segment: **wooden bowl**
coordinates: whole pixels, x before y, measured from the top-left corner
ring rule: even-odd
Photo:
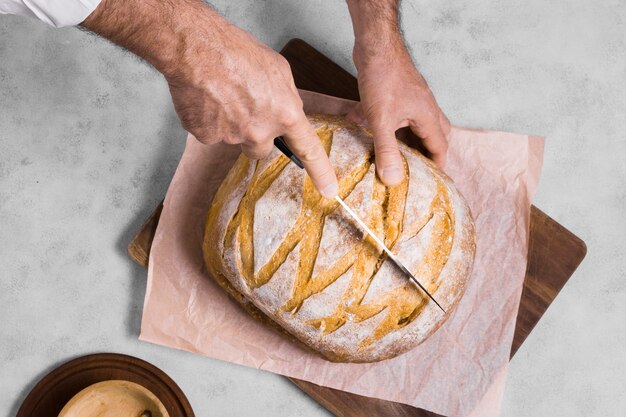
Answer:
[[[143,386],[129,381],[121,380],[109,380],[92,384],[75,395],[64,407],[57,417],[170,417],[166,409],[157,397]]]
[[[17,417],[56,417],[66,404],[78,393],[84,389],[98,382],[113,380],[129,381],[143,386],[157,397],[166,409],[170,417],[196,417],[187,399],[182,391],[174,381],[162,371],[150,363],[134,357],[120,354],[108,353],[102,353],[80,357],[64,364],[55,369],[38,382],[28,395],[17,413]]]

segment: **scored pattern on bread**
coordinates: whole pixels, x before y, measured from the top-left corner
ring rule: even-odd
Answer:
[[[423,155],[399,142],[407,180],[391,188],[382,184],[376,175],[372,132],[337,115],[308,115],[329,156],[339,179],[339,194],[391,249],[446,310],[445,315],[384,254],[335,200],[325,200],[316,192],[307,176],[276,149],[265,160],[253,161],[241,154],[215,194],[206,218],[203,252],[209,275],[254,318],[330,360],[344,362],[371,362],[392,358],[422,343],[446,321],[460,301],[470,277],[476,245],[474,225],[469,208],[452,181]]]
[[[322,291],[352,268],[351,280],[333,314],[306,322],[321,330],[323,335],[332,333],[345,324],[349,317],[354,322],[363,321],[382,313],[385,317],[369,336],[360,341],[359,345],[364,347],[393,331],[410,323],[426,305],[428,298],[407,278],[407,283],[390,291],[374,302],[362,303],[372,280],[387,257],[368,236],[351,248],[331,266],[314,276],[313,273],[326,217],[338,208],[337,201],[324,199],[314,188],[308,176],[304,181],[300,214],[270,259],[255,272],[254,246],[253,242],[255,205],[291,161],[281,154],[262,170],[258,161],[241,164],[241,170],[247,170],[250,163],[255,164],[254,172],[235,214],[227,225],[224,240],[224,251],[239,248],[238,265],[242,276],[250,289],[258,288],[268,283],[289,255],[299,244],[299,259],[291,297],[279,310],[295,314],[309,297]],[[433,238],[415,274],[418,280],[426,284],[429,292],[434,295],[440,284],[439,276],[447,261],[453,244],[454,232],[454,216],[449,193],[443,181],[435,176],[437,183],[437,190],[428,212],[405,234],[404,241],[415,237],[429,222],[433,222],[431,230]],[[406,179],[398,185],[387,187],[375,176],[369,211],[365,221],[376,234],[384,237],[385,244],[392,249],[403,230],[403,220],[408,188],[409,168],[405,160]],[[339,179],[339,194],[344,200],[363,179],[373,163],[373,153],[368,155],[345,176]],[[331,149],[334,127],[324,126],[316,131],[328,153]]]

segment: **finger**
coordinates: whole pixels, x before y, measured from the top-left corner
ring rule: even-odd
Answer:
[[[283,136],[289,147],[301,161],[317,190],[326,198],[334,198],[338,192],[338,185],[336,176],[325,150],[319,138],[313,129],[303,112],[297,123],[293,124]]]
[[[387,123],[381,118],[370,118],[369,122],[374,136],[376,167],[379,176],[383,183],[388,186],[395,185],[403,181],[405,174],[404,169],[395,134],[395,127]]]
[[[431,158],[435,164],[442,169],[445,168],[445,162],[448,145],[448,143],[445,135],[438,120],[434,121],[432,120],[426,123],[419,124],[415,122],[411,121],[409,125],[411,129],[417,136],[421,138],[426,148],[431,154]]]
[[[360,101],[346,114],[346,118],[350,121],[354,123],[361,124],[365,122],[366,120],[365,116],[363,114],[362,107]]]
[[[256,143],[246,142],[241,144],[241,148],[243,153],[249,158],[254,160],[263,159],[269,156],[273,149],[273,141],[269,140],[262,143]]]

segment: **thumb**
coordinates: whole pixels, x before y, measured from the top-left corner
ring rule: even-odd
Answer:
[[[431,154],[431,158],[439,168],[444,169],[445,167],[446,156],[448,145],[447,138],[438,119],[437,121],[426,124],[419,125],[413,122],[409,123],[410,128],[417,136],[421,138],[426,148]]]
[[[398,146],[395,134],[395,127],[385,121],[381,118],[374,118],[369,124],[374,136],[375,153],[377,173],[384,184],[389,186],[399,184],[405,177],[404,167]]]

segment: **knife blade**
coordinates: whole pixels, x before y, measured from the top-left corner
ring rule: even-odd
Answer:
[[[377,244],[404,274],[409,277],[411,281],[421,289],[445,314],[446,312],[443,308],[428,291],[391,251],[360,218],[338,195],[335,198],[342,207]],[[303,169],[304,167],[302,163],[299,159],[289,148],[285,142],[283,137],[279,136],[274,139],[275,146],[286,156],[300,168]]]

